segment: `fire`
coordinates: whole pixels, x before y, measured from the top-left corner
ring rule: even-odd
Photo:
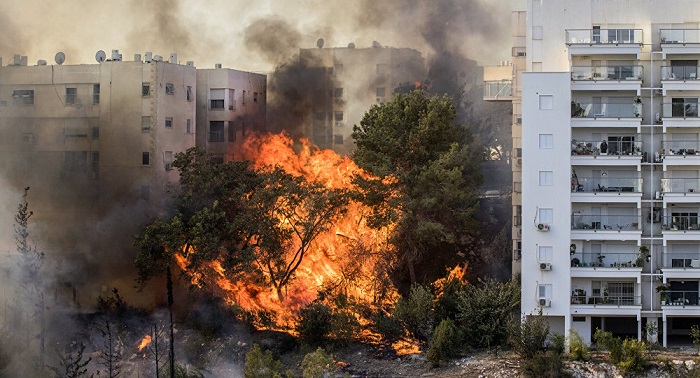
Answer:
[[[201,284],[205,281],[212,282],[228,302],[239,306],[245,310],[254,312],[263,311],[276,315],[278,325],[290,327],[294,324],[295,313],[301,308],[316,299],[319,290],[330,287],[341,288],[344,295],[364,304],[379,305],[381,300],[392,303],[399,297],[392,285],[387,290],[386,279],[383,284],[379,280],[386,278],[387,263],[385,257],[391,248],[387,240],[393,229],[375,230],[366,225],[366,217],[370,209],[357,202],[349,202],[344,214],[334,222],[330,229],[317,237],[296,272],[294,280],[286,287],[282,302],[271,288],[254,284],[252,279],[229,280],[220,261],[209,262],[211,277],[194,276],[193,283]],[[285,134],[252,137],[247,140],[236,158],[250,160],[256,170],[277,165],[289,174],[336,189],[353,189],[352,179],[354,175],[361,175],[366,178],[371,178],[349,159],[328,150],[316,150],[307,141],[303,141],[299,152],[294,152],[292,140]],[[182,269],[187,270],[185,257],[178,254],[176,260]],[[197,251],[182,251],[183,256]]]
[[[152,339],[150,335],[145,335],[141,341],[138,347],[139,352],[140,351],[142,350],[152,342]]]

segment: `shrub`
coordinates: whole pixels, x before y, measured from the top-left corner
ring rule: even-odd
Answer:
[[[524,361],[522,367],[523,376],[530,378],[552,378],[569,377],[570,375],[563,370],[562,358],[560,354],[549,352],[537,352],[531,358]]]
[[[433,315],[432,308],[433,296],[429,289],[415,283],[412,287],[408,298],[401,298],[397,303],[394,312],[395,318],[410,332],[416,337],[425,340],[429,339],[432,328]]]
[[[610,351],[611,361],[621,369],[623,374],[632,371],[639,371],[643,370],[647,362],[646,347],[646,342],[630,339],[623,340],[619,337],[615,337],[609,332],[604,332],[597,328],[594,338],[600,348]]]
[[[258,344],[254,344],[252,349],[246,354],[244,378],[282,378],[281,369],[281,362],[275,359],[269,349],[265,354],[263,354]]]
[[[690,334],[693,344],[696,348],[696,352],[700,353],[700,327],[697,325],[693,325],[690,330]]]
[[[600,350],[606,350],[610,352],[610,356],[611,360],[615,365],[622,361],[622,339],[615,337],[609,332],[604,332],[600,329],[596,329],[594,336],[594,340],[597,344]]]
[[[460,266],[458,266],[451,271],[443,278],[437,280],[433,284],[435,295],[435,318],[436,324],[445,319],[456,320],[459,313],[459,295],[464,289],[466,285],[464,277],[465,273],[465,269]]]
[[[453,356],[460,344],[460,338],[458,330],[454,323],[451,319],[443,319],[436,328],[433,335],[431,346],[428,352],[427,358],[432,367],[438,367],[441,361],[449,358]]]
[[[322,348],[318,348],[315,352],[309,353],[305,356],[302,362],[302,370],[304,378],[323,378],[327,376],[333,377],[336,370],[332,355],[327,354]]]
[[[559,333],[553,333],[549,335],[547,347],[550,352],[557,354],[562,356],[565,351],[565,347],[566,341],[564,335]]]
[[[519,307],[520,301],[520,290],[519,283],[512,280],[504,283],[499,282],[493,279],[479,280],[479,285],[467,285],[459,295],[459,299],[457,320],[462,331],[466,342],[469,346],[477,348],[489,347],[505,343],[508,339],[508,331],[513,323],[514,315]]]
[[[394,341],[398,339],[403,333],[403,329],[399,321],[393,317],[380,312],[374,319],[374,325],[375,331],[381,335],[384,340],[389,341]]]
[[[354,315],[349,309],[338,309],[332,312],[331,319],[331,330],[330,334],[334,341],[341,344],[345,344],[354,339],[360,330],[360,323]]]
[[[569,329],[569,346],[570,350],[569,357],[574,360],[585,361],[590,360],[590,352],[588,347],[581,336],[573,329]]]
[[[546,349],[549,332],[549,324],[542,314],[532,315],[526,317],[519,326],[512,327],[513,330],[510,337],[510,343],[514,350],[524,359],[532,359],[535,355],[543,353]]]
[[[328,306],[320,302],[313,302],[300,310],[296,329],[301,340],[306,343],[313,346],[323,345],[327,340],[329,334],[332,328],[332,309]]]

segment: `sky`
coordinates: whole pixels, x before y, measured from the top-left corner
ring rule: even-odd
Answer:
[[[1,0],[0,5],[0,55],[5,66],[11,61],[13,54],[27,55],[30,66],[42,59],[53,65],[55,55],[59,50],[66,54],[66,64],[93,64],[96,51],[105,50],[109,58],[112,49],[119,49],[125,60],[133,59],[134,54],[149,51],[166,57],[175,51],[181,63],[191,60],[200,68],[209,68],[220,62],[226,67],[257,72],[268,72],[300,48],[313,48],[319,38],[323,38],[327,47],[343,47],[352,42],[358,47],[368,47],[376,40],[384,46],[416,48],[427,57],[441,49],[460,49],[462,54],[484,65],[494,65],[510,55],[510,13],[512,9],[524,9],[525,0],[205,0],[196,1],[176,0]],[[273,44],[275,54],[271,54],[261,43]]]

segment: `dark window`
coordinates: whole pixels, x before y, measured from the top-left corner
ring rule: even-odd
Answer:
[[[172,128],[173,126],[173,118],[171,117],[166,117],[165,120],[165,127],[168,128]]]
[[[338,121],[343,121],[344,115],[343,117],[343,112],[335,112],[335,121],[340,122]]]
[[[186,133],[189,134],[192,132],[191,127],[191,119],[187,119],[186,122]]]
[[[142,165],[146,166],[150,165],[150,153],[148,152],[143,152],[142,155]]]
[[[343,88],[335,88],[334,93],[334,97],[337,98],[343,98]]]
[[[214,163],[219,164],[223,164],[224,162],[224,157],[220,155],[213,155],[211,158]]]
[[[256,102],[258,101],[258,92],[254,92],[253,97],[253,101]]]
[[[87,151],[65,151],[64,154],[64,173],[87,173]]]
[[[167,95],[174,95],[175,89],[174,84],[170,83],[166,83],[165,90]]]
[[[34,104],[34,90],[14,90],[12,95],[13,99],[13,103],[17,105],[30,105]]]
[[[77,100],[77,88],[73,87],[68,87],[66,88],[65,89],[65,104],[68,105],[72,105],[76,104]]]
[[[224,109],[224,99],[211,99],[210,102],[210,108],[213,109]]]
[[[93,84],[93,104],[99,104],[100,100],[100,84]]]
[[[187,86],[186,93],[186,97],[187,101],[193,101],[193,99],[192,86]]]
[[[229,121],[228,124],[228,141],[230,142],[234,142],[236,139],[236,134],[235,125],[234,121]]]
[[[209,142],[224,142],[224,121],[210,121],[209,130],[209,139],[208,137]]]
[[[99,152],[92,152],[92,164],[91,166],[92,178],[95,179],[99,178]]]
[[[315,119],[319,121],[323,121],[325,118],[325,113],[323,112],[316,112],[315,115]]]
[[[573,322],[585,322],[586,320],[584,316],[573,316],[572,319]]]
[[[244,89],[242,92],[242,101],[241,101],[244,106],[246,103],[246,92]]]
[[[515,157],[519,158],[522,157],[522,148],[516,148],[515,151]]]
[[[148,83],[143,83],[142,86],[142,96],[144,96],[145,97],[150,96],[150,84]]]
[[[92,127],[92,138],[95,139],[99,139],[99,127]]]
[[[151,117],[149,116],[142,116],[142,125],[141,123],[142,132],[148,132],[150,131],[150,127]]]

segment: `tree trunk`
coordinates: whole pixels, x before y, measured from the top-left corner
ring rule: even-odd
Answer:
[[[416,277],[415,270],[414,262],[412,258],[407,258],[407,264],[409,272],[409,274],[411,282],[412,285],[416,283],[417,281]]]

